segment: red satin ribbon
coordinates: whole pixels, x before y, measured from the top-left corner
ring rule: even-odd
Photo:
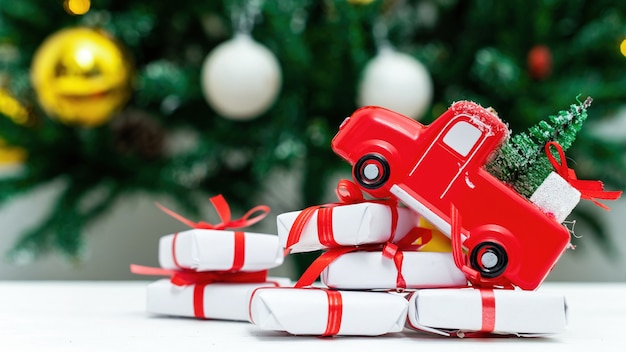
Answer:
[[[480,274],[475,270],[470,267],[467,263],[467,259],[462,249],[461,228],[461,216],[457,208],[451,203],[451,240],[453,259],[457,268],[463,272],[470,283],[474,286],[480,286]]]
[[[231,212],[228,204],[222,195],[216,195],[218,196],[211,197],[210,200],[222,222],[217,224],[212,224],[202,221],[195,223],[170,210],[158,203],[156,204],[162,211],[183,223],[193,228],[200,229],[205,229],[222,230],[227,229],[248,227],[260,221],[270,212],[270,208],[262,204],[251,209],[240,218],[238,219],[231,219]],[[251,216],[258,212],[262,213],[254,217]]]
[[[317,279],[325,268],[336,259],[343,254],[358,250],[358,247],[336,247],[338,248],[333,248],[323,253],[313,261],[300,277],[293,287],[298,288],[311,286]]]
[[[382,253],[383,257],[393,260],[396,268],[397,273],[396,280],[396,288],[406,289],[406,282],[402,274],[403,252],[399,250],[397,245],[392,243],[386,243],[383,248]]]
[[[229,271],[239,271],[243,267],[245,260],[245,233],[240,231],[234,231],[234,252],[233,263]]]
[[[158,203],[156,204],[162,211],[189,226],[198,229],[202,229],[223,230],[229,228],[240,228],[250,226],[260,221],[270,212],[270,208],[264,205],[257,206],[251,209],[239,219],[231,220],[231,212],[228,204],[222,195],[218,195],[210,198],[210,200],[222,222],[218,224],[210,224],[202,221],[195,223],[168,209]],[[237,271],[241,269],[245,261],[245,237],[244,232],[234,231],[234,253],[233,264],[229,271]],[[177,259],[176,250],[176,241],[178,234],[177,232],[173,237],[172,252],[173,261],[176,267],[181,268]],[[262,212],[258,216],[252,217],[256,212]]]
[[[357,185],[348,180],[342,179],[339,182],[335,192],[339,200],[339,202],[309,207],[302,210],[296,218],[289,232],[286,243],[286,252],[288,253],[289,248],[299,242],[304,228],[317,210],[318,216],[317,220],[318,232],[318,238],[321,244],[328,248],[337,247],[340,245],[335,241],[332,226],[332,208],[339,205],[348,205],[366,202],[362,192]],[[393,199],[387,200],[369,200],[368,202],[383,204],[389,206],[392,214],[390,235],[388,240],[392,240],[395,234],[398,220],[397,200]]]
[[[182,269],[181,265],[180,264],[177,259],[176,248],[178,247],[176,246],[177,242],[178,234],[180,233],[175,233],[172,240],[172,257],[175,267]]]
[[[200,272],[189,270],[174,270],[130,264],[130,271],[135,274],[154,276],[168,276],[173,285],[182,286],[205,283],[249,283],[266,282],[268,270],[249,272],[238,272],[212,271]]]
[[[607,206],[597,201],[596,199],[615,200],[621,196],[622,191],[605,191],[602,181],[592,180],[578,180],[574,170],[569,168],[568,168],[563,149],[556,141],[550,141],[545,146],[545,151],[548,158],[557,173],[562,177],[573,187],[581,192],[581,198],[590,200],[598,206],[606,210],[610,210]],[[550,149],[553,145],[555,147],[559,155],[560,162],[556,160]]]
[[[333,336],[338,334],[341,326],[343,309],[341,292],[337,291],[329,290],[325,290],[328,300],[328,315],[326,329],[322,336]]]
[[[194,317],[204,319],[206,318],[204,311],[204,290],[208,284],[204,283],[202,284],[196,284],[194,287],[193,299]]]
[[[495,327],[496,317],[496,304],[494,291],[491,289],[479,289],[481,297],[482,309],[482,320],[480,332],[485,332],[489,333],[494,331]]]
[[[327,247],[338,247],[339,245],[336,241],[334,237],[333,226],[333,208],[319,208],[318,211],[317,221],[318,231],[318,236],[320,243]]]
[[[421,246],[422,246],[429,242],[432,238],[432,230],[425,228],[415,227],[402,239],[396,243],[387,242],[383,247],[382,253],[383,257],[393,260],[397,271],[396,284],[396,288],[405,289],[406,287],[406,282],[402,273],[402,268],[404,256],[403,255],[403,251],[413,247],[413,243],[418,239],[421,238]]]
[[[195,285],[193,295],[193,308],[195,317],[205,319],[204,306],[204,291],[207,285],[214,283],[261,283],[266,282],[268,271],[266,270],[254,272],[199,272],[187,270],[174,270],[130,264],[130,271],[135,274],[157,276],[169,276],[172,284],[179,286]]]
[[[401,273],[403,257],[402,250],[415,249],[419,248],[411,245],[420,238],[422,239],[422,246],[426,244],[432,237],[432,233],[430,229],[422,228],[417,227],[411,230],[402,240],[395,244],[388,242],[384,244],[376,244],[357,246],[350,246],[330,248],[313,261],[296,282],[294,287],[299,288],[310,286],[315,282],[327,266],[342,255],[350,252],[359,251],[382,251],[382,255],[387,258],[393,259],[398,272],[396,280],[397,288],[406,288],[406,283]]]

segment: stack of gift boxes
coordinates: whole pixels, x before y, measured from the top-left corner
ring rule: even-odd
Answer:
[[[454,261],[450,240],[416,213],[396,201],[386,200],[366,200],[355,184],[343,179],[337,187],[338,202],[281,214],[276,219],[278,235],[237,231],[260,220],[269,212],[269,208],[261,206],[252,210],[240,219],[231,220],[228,206],[222,196],[210,198],[223,222],[218,224],[194,223],[163,207],[163,211],[193,228],[161,237],[158,256],[160,268],[131,265],[131,271],[137,274],[168,276],[147,285],[147,312],[158,315],[249,322],[263,330],[284,331],[294,335],[339,336],[344,335],[374,336],[409,330],[452,336],[483,336],[487,334],[504,334],[522,336],[541,336],[562,331],[566,324],[566,305],[563,295],[515,289],[481,288],[471,286],[466,275]],[[315,251],[322,253],[294,284],[289,278],[268,277],[269,270],[282,264],[286,255]],[[260,208],[264,214],[251,217]]]
[[[250,304],[250,321],[261,329],[284,331],[294,335],[338,336],[343,335],[380,335],[407,330],[427,332],[448,336],[466,336],[490,334],[508,334],[520,336],[533,336],[551,334],[562,331],[566,324],[566,305],[563,295],[533,291],[471,287],[465,273],[456,265],[451,251],[427,247],[434,234],[439,242],[444,236],[427,223],[416,213],[396,203],[388,201],[368,201],[358,197],[344,197],[340,196],[340,202],[282,214],[277,217],[278,234],[282,246],[292,253],[323,250],[321,254],[292,287],[255,289]],[[355,185],[343,179],[338,186],[338,194],[345,193],[345,187],[357,192]]]
[[[283,251],[276,235],[250,232],[238,231],[241,227],[249,226],[260,220],[269,212],[269,208],[263,206],[253,209],[241,219],[234,220],[230,219],[230,210],[222,195],[210,198],[222,221],[217,226],[202,222],[193,223],[162,207],[164,211],[193,228],[161,237],[159,242],[158,257],[160,267],[156,268],[135,265],[131,265],[131,271],[136,274],[168,276],[147,285],[147,312],[160,315],[239,321],[248,321],[248,308],[251,295],[254,290],[261,287],[274,287],[292,284],[288,278],[268,278],[268,270],[282,264],[284,259]],[[258,216],[250,217],[259,212]]]
[[[353,164],[354,178],[360,185],[341,179],[336,190],[339,201],[281,214],[276,219],[278,235],[262,234],[226,230],[248,226],[263,218],[250,216],[256,208],[268,214],[268,207],[255,208],[239,220],[231,220],[229,207],[221,197],[210,198],[222,220],[220,224],[193,223],[168,210],[163,210],[195,229],[162,237],[159,248],[160,268],[132,267],[135,273],[170,276],[148,286],[147,310],[152,313],[250,322],[262,330],[284,331],[294,335],[336,336],[341,335],[377,336],[407,330],[459,337],[492,335],[543,336],[562,332],[568,319],[564,295],[537,289],[569,242],[569,231],[561,226],[581,198],[592,199],[617,199],[622,192],[605,192],[600,181],[577,181],[572,169],[567,168],[562,150],[556,142],[546,144],[546,154],[557,172],[547,177],[528,202],[495,179],[479,171],[488,187],[480,193],[467,168],[471,166],[478,170],[486,159],[480,157],[461,166],[456,155],[445,170],[455,179],[464,172],[464,182],[437,184],[448,187],[442,195],[429,193],[431,185],[439,181],[438,166],[451,147],[456,154],[466,156],[478,138],[506,138],[506,126],[490,111],[470,102],[458,102],[441,117],[450,123],[458,117],[472,117],[457,123],[437,145],[428,141],[441,133],[428,134],[425,126],[383,109],[365,108],[344,123],[333,141],[333,150]],[[362,191],[376,190],[390,181],[390,162],[376,152],[363,153],[367,147],[392,153],[379,145],[392,146],[396,138],[405,139],[400,144],[429,146],[422,157],[428,156],[432,167],[425,170],[427,182],[410,181],[424,194],[446,200],[450,212],[444,214],[444,206],[430,208],[419,200],[420,193],[397,179],[402,172],[396,171],[392,189],[367,195],[384,195],[386,199],[365,198]],[[267,271],[282,264],[286,255],[314,251],[321,253],[295,283],[283,278],[268,280]],[[518,243],[522,235],[515,235],[497,221],[503,218],[519,232],[530,232],[523,249]],[[476,209],[467,194],[502,200],[491,204],[489,199],[476,199]],[[393,167],[403,169],[402,156],[392,154]],[[421,213],[437,221],[446,235],[422,218]],[[498,209],[480,208],[482,202],[493,208],[501,204],[517,206],[519,212],[503,206]],[[475,222],[470,233],[462,225],[462,216]],[[549,148],[553,145],[558,149],[561,162],[557,162]],[[483,152],[491,152],[495,145],[487,143]],[[416,135],[426,138],[422,144],[413,140]],[[442,124],[433,124],[434,131],[443,130]],[[407,202],[411,210],[399,202],[400,198]],[[376,131],[369,138],[366,131]]]

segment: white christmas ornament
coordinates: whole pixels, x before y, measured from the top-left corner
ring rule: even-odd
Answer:
[[[365,67],[358,91],[357,105],[362,106],[381,106],[415,119],[420,119],[431,102],[433,93],[433,85],[427,69],[416,59],[406,54],[398,52],[390,48],[383,48]]]
[[[217,46],[206,58],[202,68],[202,87],[205,97],[210,105],[220,114],[226,117],[238,120],[249,120],[262,114],[273,104],[280,90],[282,78],[282,74],[278,61],[271,51],[246,34],[238,34],[232,39]]]

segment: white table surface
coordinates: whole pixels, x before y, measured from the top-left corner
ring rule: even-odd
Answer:
[[[411,331],[375,337],[338,337],[326,338],[306,336],[293,336],[286,333],[262,331],[251,323],[203,320],[184,318],[153,316],[145,312],[146,285],[151,281],[0,281],[0,351],[144,351],[148,352],[167,351],[316,351],[320,352],[341,351],[464,351],[506,351],[585,351],[589,352],[626,351],[626,283],[545,283],[539,290],[560,292],[568,301],[568,326],[565,332],[546,338],[447,338]]]

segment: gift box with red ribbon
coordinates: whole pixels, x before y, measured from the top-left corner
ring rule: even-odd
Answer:
[[[329,336],[351,335],[374,336],[403,331],[406,321],[408,300],[401,295],[383,292],[343,291],[317,288],[261,288],[254,291],[250,303],[250,321],[263,330],[285,331],[294,335],[306,335]]]
[[[409,304],[407,326],[413,329],[447,336],[470,337],[480,337],[492,334],[505,335],[514,335],[522,337],[541,336],[554,334],[562,332],[567,324],[567,309],[564,296],[549,292],[518,290],[493,289],[461,288],[459,289],[427,289],[414,291],[409,299]]]
[[[284,257],[284,253],[276,235],[240,231],[228,229],[238,229],[255,224],[269,213],[269,207],[261,205],[253,208],[239,219],[232,220],[229,205],[222,196],[218,195],[210,199],[221,220],[220,224],[211,224],[204,222],[195,223],[160,205],[159,206],[164,212],[194,229],[163,236],[159,241],[159,263],[161,267],[168,269],[189,269],[197,271],[255,271],[273,268],[282,264]]]
[[[201,229],[193,229],[161,237],[159,244],[159,263],[161,267],[169,269],[190,269],[198,271],[255,271],[274,268],[282,264],[284,259],[283,252],[276,235],[237,231]]]
[[[162,279],[149,284],[147,288],[146,311],[151,314],[184,317],[193,317],[203,319],[211,319],[249,322],[249,313],[248,308],[251,295],[254,290],[261,287],[269,287],[290,286],[290,280],[285,278],[267,278],[267,281],[255,283],[204,283],[185,285],[176,285],[167,279]]]
[[[278,278],[268,279],[268,269],[281,265],[284,256],[276,235],[263,234],[231,230],[249,226],[259,221],[269,213],[269,208],[265,206],[258,206],[250,210],[240,219],[231,219],[230,209],[223,197],[221,195],[210,198],[222,222],[216,225],[203,222],[194,223],[164,207],[160,206],[163,211],[193,228],[193,229],[161,237],[159,245],[159,262],[161,267],[150,267],[132,264],[129,269],[135,274],[170,277],[149,284],[147,288],[147,313],[186,317],[242,321],[248,321],[248,311],[250,296],[254,289],[262,287],[292,286],[289,278]],[[261,215],[251,216],[260,211]]]
[[[397,201],[387,200],[366,200],[357,186],[346,180],[341,180],[336,190],[340,202],[310,207],[300,211],[284,213],[277,216],[277,228],[281,246],[288,249],[292,253],[307,252],[330,248],[399,241],[417,225],[419,218],[417,214],[407,208],[399,206]]]
[[[467,279],[464,273],[456,267],[451,253],[436,252],[398,251],[390,258],[385,256],[382,251],[360,251],[342,254],[330,263],[321,274],[321,282],[328,287],[338,289],[354,289],[361,290],[376,289],[380,290],[458,287],[467,286]]]

